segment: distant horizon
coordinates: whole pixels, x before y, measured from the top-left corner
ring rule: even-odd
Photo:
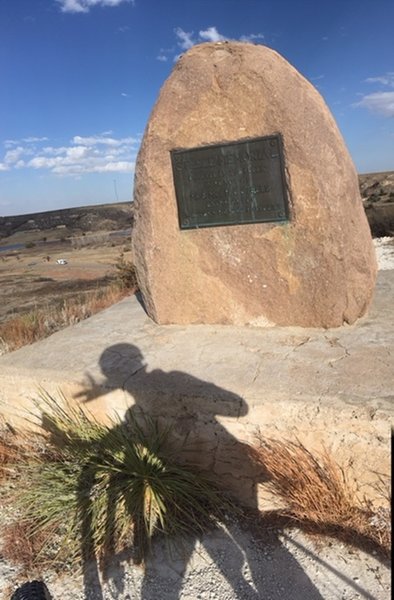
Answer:
[[[109,202],[105,203],[101,202],[100,203],[76,205],[56,208],[45,210],[38,210],[33,212],[29,212],[4,215],[0,215],[0,219],[3,219],[15,217],[19,217],[56,212],[67,211],[75,209],[86,209],[103,206],[113,206],[123,204],[132,204],[135,200],[127,200],[123,201],[119,200],[120,201]]]
[[[130,200],[123,200],[108,202],[100,202],[87,204],[75,205],[68,206],[43,210],[39,210],[32,212],[24,212],[12,214],[0,214],[0,220],[8,217],[13,217],[26,216],[50,212],[55,212],[76,209],[91,208],[100,206],[122,204],[130,204],[134,202],[133,198]],[[357,173],[358,176],[378,175],[394,173],[394,170],[390,170],[386,171],[377,171],[373,172]]]
[[[162,86],[169,76],[180,55],[197,44],[230,40],[266,45],[279,53],[317,89],[334,117],[358,172],[362,174],[394,171],[394,38],[392,31],[394,4],[391,0],[352,0],[311,1],[275,0],[209,0],[167,0],[165,7],[157,0],[20,0],[0,3],[0,51],[5,58],[2,62],[2,87],[0,91],[0,112],[3,116],[0,134],[0,215],[10,216],[77,207],[131,201],[136,157],[146,125]]]

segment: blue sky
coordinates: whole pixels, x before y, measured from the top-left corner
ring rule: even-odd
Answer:
[[[160,88],[172,70],[178,55],[196,43],[229,39],[245,39],[272,47],[280,53],[319,89],[335,117],[359,172],[394,170],[394,0],[55,0],[0,0],[0,216],[131,199],[134,163],[141,137]]]

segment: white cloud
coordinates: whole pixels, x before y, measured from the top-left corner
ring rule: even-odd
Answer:
[[[30,160],[27,166],[32,167],[37,169],[42,168],[50,168],[48,169],[55,167],[57,163],[58,158],[51,158],[42,156],[38,156]]]
[[[173,47],[169,47],[171,48],[160,48],[160,49],[157,56],[156,55],[156,59],[162,62],[167,62],[169,58],[169,56],[173,55],[175,48]],[[175,32],[178,30],[174,30]]]
[[[95,172],[131,172],[135,166],[135,162],[127,161],[120,161],[116,162],[110,162],[106,164],[95,167]]]
[[[212,26],[204,30],[199,31],[198,37],[194,39],[194,32],[188,32],[184,31],[181,27],[177,27],[174,31],[178,39],[177,42],[178,46],[183,50],[187,50],[191,48],[195,44],[208,41],[213,42],[225,41],[229,38],[227,38],[218,32],[217,27]]]
[[[193,38],[193,32],[186,32],[181,28],[179,27],[174,30],[177,37],[178,37],[178,42],[177,40],[178,45],[181,49],[186,50],[190,49],[195,43],[197,43]]]
[[[132,0],[55,0],[60,6],[62,12],[77,13],[87,13],[92,8],[96,6],[109,7],[115,7],[125,2],[134,5],[136,1]]]
[[[20,159],[23,154],[24,154],[25,150],[23,147],[18,146],[18,147],[12,150],[8,150],[5,155],[4,158],[4,162],[9,165],[11,165],[17,163]]]
[[[76,146],[67,149],[66,154],[67,158],[68,158],[73,162],[78,160],[84,157],[88,154],[88,148],[85,146]]]
[[[380,114],[386,117],[394,117],[394,91],[392,92],[379,92],[366,95],[362,98],[360,102],[355,103],[354,106],[359,107],[367,108],[373,112]]]
[[[70,165],[60,164],[52,169],[53,173],[61,175],[73,175],[82,174],[88,172],[93,173],[116,172],[121,172],[132,173],[135,166],[135,161],[120,161],[116,162],[110,161],[108,162],[104,162],[100,164],[92,165],[87,169],[82,165]]]
[[[227,38],[220,34],[215,27],[212,26],[203,31],[199,31],[199,35],[202,40],[207,41],[214,42],[225,41],[228,39]]]
[[[186,51],[196,44],[208,41],[214,42],[223,41],[227,39],[221,34],[217,31],[216,27],[213,26],[199,32],[199,37],[194,38],[194,32],[187,32],[178,26],[174,31],[178,39],[177,42],[178,45],[181,50]],[[176,61],[180,58],[181,54],[175,55],[173,60]],[[165,55],[162,51],[160,55]]]
[[[220,33],[216,26],[211,26],[204,30],[200,30],[196,36],[193,31],[188,32],[179,27],[175,28],[174,31],[177,38],[177,45],[182,51],[186,51],[196,44],[207,42],[212,42],[214,43],[228,41],[229,38]],[[252,33],[240,36],[239,40],[245,42],[254,42],[258,43],[258,40],[264,39],[264,34],[260,33]],[[173,54],[174,49],[165,49],[161,48],[156,58],[158,60],[162,62],[166,62],[169,55]],[[182,55],[178,54],[174,56],[174,61],[177,61]]]
[[[48,141],[48,138],[46,137],[26,137],[28,138],[23,138],[22,141],[26,143],[35,143],[44,141]]]
[[[253,42],[257,40],[261,40],[265,38],[264,34],[260,33],[254,34],[253,33],[246,35],[242,35],[239,39],[241,40],[239,41],[249,42]]]
[[[37,170],[48,170],[52,173],[60,175],[72,175],[79,176],[86,173],[124,172],[133,173],[139,138],[133,137],[115,138],[112,131],[106,131],[100,134],[89,136],[74,135],[69,145],[55,146],[46,146],[42,143],[39,149],[36,145],[18,146],[13,146],[5,152],[4,158],[0,164],[0,170],[5,171],[15,168],[29,168]],[[36,138],[44,141],[48,138]]]
[[[63,154],[68,149],[65,147],[57,147],[59,148],[49,146],[47,147],[42,148],[41,152],[45,154],[51,155],[55,155],[54,156]]]
[[[112,146],[133,145],[138,143],[140,141],[136,138],[130,137],[117,139],[109,137],[99,136],[90,136],[86,137],[78,136],[74,136],[72,140],[73,144],[78,144],[86,146],[105,145]]]
[[[11,147],[25,143],[31,144],[32,143],[39,143],[43,141],[48,141],[48,137],[28,137],[17,140],[15,140],[9,139],[4,141],[4,146],[7,147]]]
[[[366,79],[365,82],[370,83],[378,83],[389,86],[390,87],[394,87],[394,72],[388,72],[384,75],[375,77],[371,77]]]
[[[84,7],[79,1],[80,0],[56,0],[60,5],[61,3],[61,8],[62,12],[72,12],[76,13],[81,12],[88,12],[88,8]]]

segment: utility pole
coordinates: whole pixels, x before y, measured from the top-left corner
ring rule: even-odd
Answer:
[[[116,201],[119,202],[119,200],[118,196],[116,180],[114,178],[113,182],[114,186],[114,190]]]

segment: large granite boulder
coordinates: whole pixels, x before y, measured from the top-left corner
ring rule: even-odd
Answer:
[[[135,184],[135,224],[133,232],[133,250],[140,286],[148,313],[158,324],[223,323],[242,325],[287,325],[333,327],[352,322],[365,313],[373,294],[376,272],[376,261],[369,228],[362,206],[355,169],[335,122],[321,96],[311,84],[279,54],[266,47],[234,42],[203,44],[193,47],[178,62],[162,89],[146,128],[136,167]],[[183,230],[179,229],[170,151],[270,135],[280,133],[283,139],[286,183],[290,208],[290,220],[283,223],[261,223]]]

